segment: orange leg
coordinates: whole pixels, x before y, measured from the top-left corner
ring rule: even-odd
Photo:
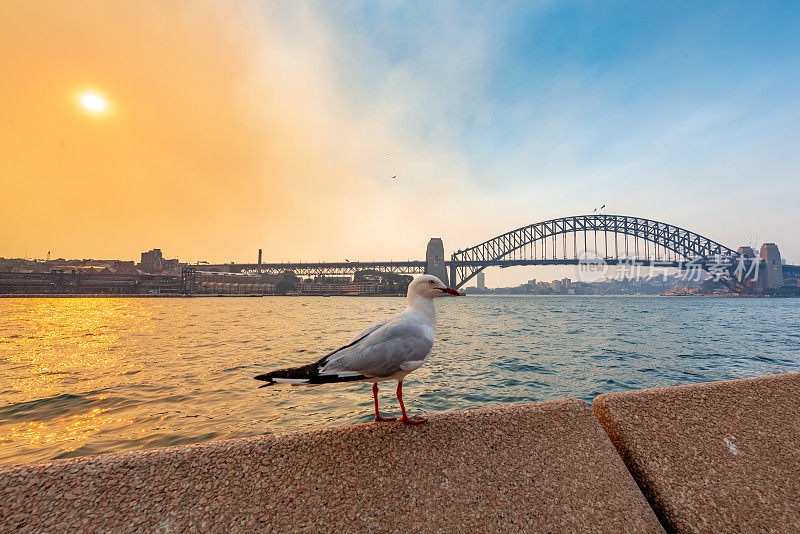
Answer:
[[[372,388],[374,400],[375,410],[375,422],[381,422],[392,421],[396,419],[395,417],[386,418],[381,416],[379,412],[378,403],[378,386],[375,381]]]
[[[409,418],[406,413],[402,397],[402,380],[398,381],[398,385],[396,393],[401,408],[402,416],[400,420],[405,424],[420,424],[426,422],[427,418],[420,416],[414,416],[413,418]]]

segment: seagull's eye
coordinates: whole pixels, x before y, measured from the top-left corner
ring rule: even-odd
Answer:
[[[429,284],[432,285],[436,284],[435,283],[433,280],[429,280]]]

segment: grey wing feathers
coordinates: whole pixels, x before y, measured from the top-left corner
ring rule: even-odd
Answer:
[[[370,334],[386,324],[392,319],[391,318],[375,323],[369,326],[348,341],[347,345],[351,344]]]
[[[432,330],[429,334],[421,325],[406,321],[388,321],[384,324],[379,326],[360,341],[333,354],[324,364],[320,372],[324,374],[333,373],[350,372],[379,377],[389,376],[403,369],[401,365],[407,362],[424,360],[431,351],[433,344]]]

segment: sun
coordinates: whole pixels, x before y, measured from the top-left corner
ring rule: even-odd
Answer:
[[[98,114],[106,111],[108,104],[104,97],[94,92],[88,92],[84,93],[81,93],[79,99],[81,105],[89,112]]]

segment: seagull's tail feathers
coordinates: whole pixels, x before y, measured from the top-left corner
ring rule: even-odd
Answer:
[[[369,377],[357,373],[349,372],[343,372],[327,374],[320,374],[320,362],[297,367],[278,370],[263,374],[253,377],[257,380],[267,382],[259,387],[266,387],[277,384],[309,385],[339,382],[355,381],[368,379]]]
[[[316,363],[308,365],[293,368],[281,369],[253,377],[256,379],[267,383],[259,387],[265,387],[280,383],[297,384],[309,384],[312,377],[316,374],[317,368]]]

